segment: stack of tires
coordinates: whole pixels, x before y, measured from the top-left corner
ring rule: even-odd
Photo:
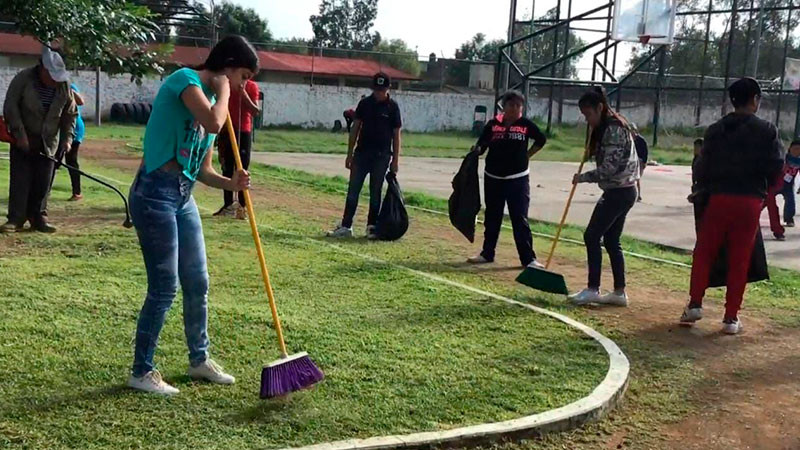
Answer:
[[[127,123],[146,124],[152,111],[152,104],[146,103],[113,103],[110,112],[112,122]]]

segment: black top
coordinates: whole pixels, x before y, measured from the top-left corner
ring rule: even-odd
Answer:
[[[394,130],[402,127],[401,113],[398,104],[390,98],[383,102],[379,102],[374,95],[370,95],[359,102],[355,112],[356,118],[362,122],[362,126],[357,146],[359,151],[363,151],[371,153],[390,153]]]
[[[712,194],[728,194],[753,196],[765,198],[769,187],[780,173],[784,163],[784,151],[776,126],[754,115],[731,113],[712,125],[706,130],[702,152],[693,167],[694,176],[698,184],[698,188]]]
[[[494,118],[487,123],[478,141],[478,147],[483,148],[489,147],[489,152],[486,158],[485,172],[498,177],[506,177],[528,171],[528,141],[532,138],[536,147],[541,147],[545,145],[547,138],[531,120],[523,117],[509,125],[506,125]]]

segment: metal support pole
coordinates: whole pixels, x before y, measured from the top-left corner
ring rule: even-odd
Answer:
[[[564,98],[564,86],[562,83],[559,87],[559,106],[557,119],[557,123],[561,125],[563,120]],[[570,42],[570,23],[567,22],[565,31],[564,48],[564,52],[565,54],[569,52]],[[561,78],[564,79],[567,77],[567,71],[568,61],[562,62]],[[567,19],[571,18],[572,6],[572,0],[568,0]]]
[[[660,121],[660,111],[661,97],[664,78],[664,74],[666,62],[665,60],[666,54],[666,46],[663,44],[659,50],[659,63],[658,76],[656,82],[656,97],[654,106],[653,127],[653,147],[658,146],[658,133]]]
[[[509,21],[507,42],[512,42],[514,39],[514,25],[516,21],[517,4],[517,0],[511,0],[510,3]],[[510,83],[510,61],[506,68],[504,77],[506,90]],[[514,52],[514,47],[513,45],[509,47],[509,60],[513,62]]]
[[[785,38],[780,83],[779,87],[781,91],[778,94],[775,124],[780,132],[780,120],[782,103],[783,89],[785,78],[786,62],[790,40],[792,9],[789,9],[787,16],[786,33]]]
[[[533,69],[533,43],[534,39],[530,38],[528,41],[528,65],[527,72],[531,72]],[[531,19],[529,29],[529,34],[533,34],[535,31],[535,8],[536,0],[532,0]]]
[[[733,38],[736,27],[737,12],[738,0],[733,0],[732,7],[731,17],[728,29],[729,35],[725,66],[724,83],[724,87],[727,87],[729,83],[730,73],[730,63],[732,52]],[[723,92],[722,99],[722,115],[726,115],[726,105],[727,107],[725,91]],[[755,71],[757,67],[757,63],[754,67]]]
[[[96,66],[95,79],[96,83],[95,88],[95,118],[94,122],[97,127],[101,126],[101,84],[100,80],[101,72],[101,68]]]
[[[797,96],[796,123],[795,121],[794,138],[796,139],[800,137],[800,91],[798,91]]]
[[[551,133],[552,129],[553,98],[555,86],[552,82],[549,91],[547,124],[547,133]],[[556,60],[558,56],[558,35],[559,29],[555,28],[552,42],[553,48],[552,54],[553,60]],[[560,19],[561,4],[561,0],[558,0],[556,7],[556,19]],[[551,66],[550,77],[555,79],[556,71],[556,66],[555,64]]]
[[[750,0],[750,11],[748,20],[747,24],[747,28],[745,41],[744,62],[744,67],[742,72],[742,76],[748,76],[748,68],[750,49],[750,39],[752,24],[753,14],[754,0]]]
[[[754,58],[751,75],[753,78],[757,78],[758,67],[759,63],[760,51],[761,37],[764,24],[764,17],[763,0],[759,0],[758,17],[758,23],[755,40]],[[734,0],[734,10],[736,7],[736,3]]]
[[[703,104],[703,90],[707,65],[707,58],[710,33],[711,12],[713,5],[713,0],[709,0],[708,14],[706,21],[706,29],[704,43],[703,55],[698,91],[698,101],[696,111],[695,126],[700,126],[701,115]]]
[[[608,10],[607,21],[606,36],[610,37],[611,33],[612,24],[613,18],[613,7],[609,4]],[[608,65],[608,52],[606,51],[604,55],[603,65],[607,67]],[[605,81],[606,77],[604,73],[602,80]]]

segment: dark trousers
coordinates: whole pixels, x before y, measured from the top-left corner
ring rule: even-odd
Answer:
[[[235,162],[230,139],[226,132],[219,135],[219,141],[220,159],[222,167],[222,174],[226,177],[232,177],[235,171]],[[251,132],[241,132],[239,134],[241,141],[237,141],[239,145],[239,151],[243,166],[246,171],[249,168],[251,155],[252,141],[252,136]],[[230,206],[233,202],[233,192],[225,190],[223,194],[224,200],[224,206]],[[245,206],[244,194],[240,191],[238,194],[238,201],[241,206]]]
[[[624,289],[626,285],[625,274],[625,263],[620,240],[627,214],[636,202],[638,194],[637,189],[633,187],[610,189],[605,191],[596,205],[591,218],[584,234],[584,240],[587,252],[588,268],[588,282],[587,287],[599,290],[601,281],[602,257],[601,238],[609,257],[613,274],[615,290]]]
[[[513,234],[520,261],[523,265],[527,265],[537,257],[533,249],[532,237],[528,217],[528,213],[530,201],[530,189],[529,176],[506,180],[495,179],[485,175],[484,180],[485,222],[484,244],[481,254],[486,260],[493,261],[495,257],[495,251],[504,216],[504,208],[508,205],[509,216],[512,224]]]
[[[794,218],[796,211],[795,201],[794,180],[788,182],[784,182],[783,188],[781,192],[784,198],[784,207],[783,214],[784,222],[789,223],[794,222]]]
[[[708,285],[713,264],[723,245],[728,249],[728,263],[725,318],[736,318],[742,302],[751,262],[751,256],[758,231],[760,215],[763,207],[763,200],[757,197],[717,194],[711,196],[703,215],[694,251],[690,285],[691,304],[701,305]]]
[[[41,220],[46,214],[46,200],[49,194],[54,167],[54,163],[50,160],[39,154],[32,151],[24,151],[12,145],[10,151],[10,177],[8,213],[7,217],[10,222],[20,225],[24,224],[27,220],[34,222]]]
[[[353,162],[350,172],[350,178],[342,222],[342,226],[351,228],[357,208],[360,194],[367,174],[370,178],[370,198],[367,225],[375,225],[380,209],[383,183],[391,161],[391,154],[357,150],[353,158]]]
[[[78,154],[80,145],[80,142],[73,142],[70,149],[64,155],[61,151],[55,158],[59,161],[65,161],[66,165],[79,170]],[[72,193],[73,195],[77,195],[81,194],[81,187],[80,174],[76,171],[68,168],[71,183]],[[51,181],[51,188],[57,172],[61,165],[54,165],[53,181]]]

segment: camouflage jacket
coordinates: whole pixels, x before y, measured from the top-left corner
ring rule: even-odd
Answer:
[[[631,131],[615,121],[608,124],[595,150],[596,169],[588,171],[580,175],[579,181],[587,183],[597,183],[601,189],[606,190],[634,186],[640,175],[639,166],[640,162],[636,152]]]

